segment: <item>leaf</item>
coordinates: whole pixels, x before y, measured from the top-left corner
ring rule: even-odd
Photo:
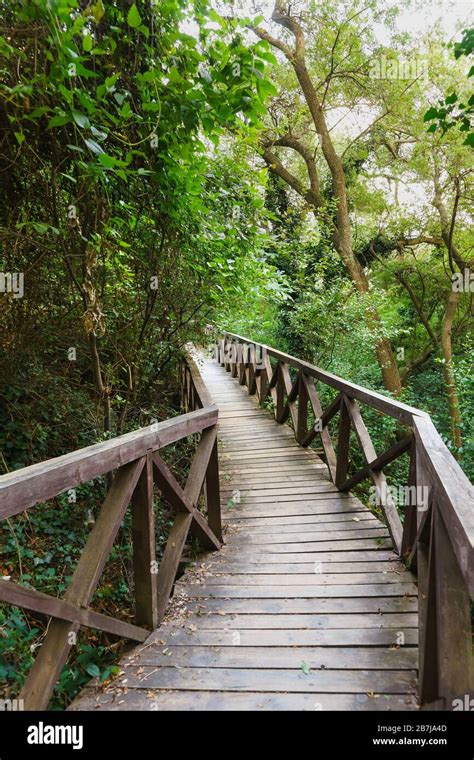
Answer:
[[[273,84],[273,83],[265,79],[257,80],[257,88],[259,93],[261,97],[265,98],[269,96],[275,96],[277,93],[277,88]]]
[[[90,34],[87,34],[83,36],[82,43],[82,47],[85,52],[89,52],[92,48],[93,44],[92,38]]]
[[[20,132],[15,132],[15,137],[17,141],[19,144],[20,145],[24,142],[25,138],[25,137],[24,133]]]
[[[97,25],[105,14],[105,9],[102,0],[98,0],[91,8],[94,20]]]
[[[432,107],[425,113],[423,118],[424,122],[429,121],[435,118],[437,118],[438,114],[438,110],[436,107]]]
[[[98,143],[93,140],[89,139],[86,138],[84,141],[88,148],[95,154],[100,154],[104,152],[102,148]]]
[[[106,153],[100,153],[99,156],[99,161],[104,167],[109,168],[113,168],[116,162],[115,158],[106,154]]]
[[[89,119],[86,114],[76,110],[72,110],[72,116],[75,122],[80,128],[84,129],[90,127],[90,123]]]
[[[304,661],[302,661],[300,667],[300,668],[305,675],[309,675],[310,673],[310,667],[308,663]]]
[[[138,28],[140,25],[142,20],[135,3],[131,7],[128,13],[127,18],[127,23],[133,28]]]
[[[89,663],[85,669],[88,674],[92,677],[98,677],[100,674],[100,670],[98,666],[97,665],[93,663]]]
[[[71,117],[63,112],[52,117],[48,123],[48,130],[54,127],[61,126],[67,124],[71,121]]]

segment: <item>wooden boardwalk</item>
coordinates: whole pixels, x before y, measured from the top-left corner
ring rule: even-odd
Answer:
[[[405,710],[417,707],[417,591],[413,577],[396,558],[387,529],[353,495],[340,493],[328,479],[325,465],[313,451],[298,446],[288,426],[279,424],[217,363],[205,360],[201,375],[219,409],[220,469],[225,545],[220,552],[205,554],[179,580],[164,623],[146,641],[121,659],[121,674],[105,688],[92,681],[69,709],[138,710]]]

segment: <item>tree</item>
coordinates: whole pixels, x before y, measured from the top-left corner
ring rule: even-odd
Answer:
[[[290,45],[284,40],[257,26],[253,30],[256,35],[283,53],[293,70],[306,105],[309,116],[321,147],[321,151],[331,176],[331,189],[334,202],[334,214],[331,223],[331,233],[333,242],[357,291],[365,296],[369,294],[369,281],[353,250],[346,174],[342,158],[338,153],[329,129],[325,112],[325,99],[333,79],[342,73],[334,70],[335,55],[341,30],[352,18],[342,23],[338,29],[327,67],[324,84],[324,96],[320,98],[317,85],[312,76],[306,60],[307,39],[303,24],[298,16],[290,10],[291,6],[280,0],[276,1],[272,15],[272,20],[291,34],[294,44]],[[310,129],[305,129],[306,135],[295,135],[291,125],[288,130],[273,137],[265,136],[262,141],[262,155],[270,170],[280,177],[311,206],[317,219],[327,217],[327,209],[324,203],[314,147],[307,138]],[[366,319],[371,330],[376,334],[375,343],[377,357],[386,389],[398,395],[401,390],[400,375],[390,342],[384,335],[379,312],[369,301],[366,311]],[[287,169],[274,151],[275,147],[289,148],[299,154],[305,164],[307,177],[306,185]]]

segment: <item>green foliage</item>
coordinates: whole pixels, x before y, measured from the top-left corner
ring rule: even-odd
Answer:
[[[435,122],[429,126],[427,131],[432,133],[440,129],[443,135],[454,127],[458,127],[460,132],[465,135],[464,144],[474,148],[474,131],[471,126],[474,113],[474,92],[468,98],[460,97],[456,91],[452,91],[436,106],[431,107],[424,115],[424,122]],[[454,50],[454,57],[458,59],[464,56],[472,58],[474,51],[474,28],[464,30],[461,41],[450,45]],[[474,74],[474,65],[472,64],[466,77],[471,78]]]

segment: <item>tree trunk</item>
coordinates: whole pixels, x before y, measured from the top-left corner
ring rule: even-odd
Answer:
[[[286,57],[293,67],[318,135],[323,154],[331,174],[333,191],[337,204],[335,229],[333,235],[334,244],[359,294],[369,294],[369,286],[365,272],[353,252],[345,173],[342,161],[335,149],[327,126],[324,113],[315,87],[307,69],[305,59],[305,39],[303,30],[296,18],[287,14],[284,4],[277,0],[272,15],[274,21],[292,32],[295,39],[295,46],[294,50],[258,27],[254,29],[256,34],[284,52]],[[389,341],[383,337],[377,337],[376,342],[376,354],[385,388],[395,395],[399,395],[401,391],[401,382],[399,369]],[[371,306],[366,311],[366,321],[371,332],[379,332],[381,327],[381,318],[375,307]],[[281,164],[275,167],[277,173],[306,198],[307,193],[299,189],[299,181],[291,182],[292,176]],[[309,175],[310,186],[313,191],[314,182]]]
[[[445,311],[443,318],[441,336],[441,347],[444,360],[444,378],[448,399],[451,428],[451,434],[452,440],[457,449],[460,449],[462,445],[461,426],[461,420],[459,398],[453,370],[452,353],[452,342],[451,337],[453,321],[457,310],[460,297],[460,293],[451,289],[447,299]]]

